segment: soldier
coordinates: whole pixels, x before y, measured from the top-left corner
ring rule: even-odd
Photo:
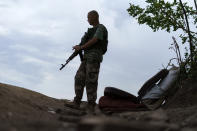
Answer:
[[[100,64],[102,62],[103,58],[103,54],[107,51],[108,39],[108,34],[107,30],[105,26],[99,23],[99,14],[95,10],[88,12],[88,21],[91,26],[93,26],[92,28],[88,28],[88,30],[82,38],[80,45],[76,45],[72,48],[77,51],[84,51],[84,56],[79,68],[75,76],[75,95],[74,100],[72,104],[75,107],[79,108],[80,106],[81,100],[83,95],[84,87],[86,87],[87,96],[88,104],[88,109],[94,111],[95,105],[96,105],[97,93],[98,78],[99,74]]]

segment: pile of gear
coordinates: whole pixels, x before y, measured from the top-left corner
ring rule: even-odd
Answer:
[[[172,67],[171,69],[167,70],[168,69],[163,69],[156,74],[143,84],[143,85],[138,92],[138,96],[133,95],[129,93],[113,87],[106,87],[104,91],[104,96],[102,96],[99,100],[99,106],[101,110],[106,111],[118,112],[121,111],[135,111],[150,110],[154,110],[162,106],[165,102],[166,101],[170,91],[171,91],[177,82],[179,78],[180,70],[180,68],[176,67]]]

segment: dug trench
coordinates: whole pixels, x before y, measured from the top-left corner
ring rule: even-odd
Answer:
[[[158,109],[153,111],[130,111],[115,113],[105,113],[100,110],[97,105],[94,115],[90,114],[86,112],[86,107],[87,103],[83,102],[82,105],[83,109],[75,109],[64,106],[65,103],[69,103],[69,100],[52,98],[36,92],[28,90],[24,88],[14,86],[6,84],[0,83],[0,131],[107,131],[111,130],[116,131],[179,131],[197,131],[197,81],[187,80],[180,85],[176,87],[177,91],[173,94],[170,94],[168,99],[164,105]]]

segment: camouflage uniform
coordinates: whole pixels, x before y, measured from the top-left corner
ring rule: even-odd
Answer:
[[[91,28],[89,28],[87,32],[82,39],[83,39],[81,44],[83,44],[88,41],[94,37],[98,38],[98,42],[89,48],[84,50],[84,60],[82,61],[80,66],[76,74],[75,79],[75,95],[76,95],[74,99],[75,102],[80,103],[81,100],[83,95],[84,87],[86,87],[86,89],[88,101],[91,104],[95,104],[95,102],[97,98],[97,90],[98,80],[100,65],[103,59],[103,55],[106,51],[107,46],[108,42],[107,37],[107,29],[101,24],[100,24],[95,27]]]

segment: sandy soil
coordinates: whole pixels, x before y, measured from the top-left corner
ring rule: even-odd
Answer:
[[[122,130],[127,131],[131,130],[144,131],[159,131],[157,130],[164,131],[178,130],[185,131],[197,131],[197,81],[186,81],[188,82],[182,83],[182,87],[177,87],[177,92],[174,94],[170,94],[169,98],[166,104],[162,107],[154,111],[147,111],[112,113],[108,114],[101,112],[97,106],[96,110],[96,114],[92,115],[87,113],[85,108],[86,104],[85,101],[82,105],[83,109],[74,109],[64,106],[64,103],[69,103],[69,100],[63,100],[55,99],[33,91],[28,90],[23,88],[5,84],[0,83],[0,131],[80,131],[105,131],[109,130],[118,131]]]

